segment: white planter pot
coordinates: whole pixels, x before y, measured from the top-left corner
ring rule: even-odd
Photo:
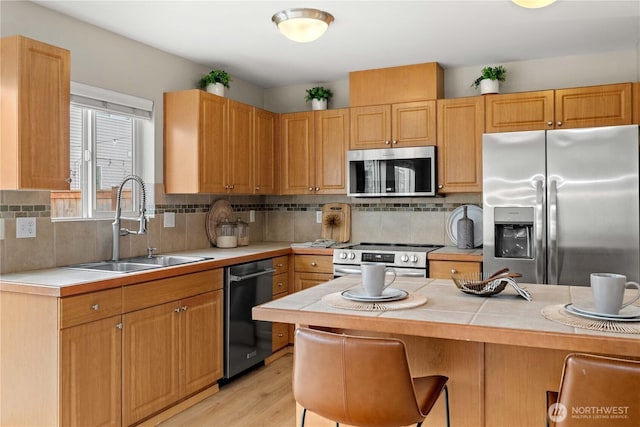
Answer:
[[[480,83],[480,88],[481,94],[495,94],[499,93],[499,80],[483,79]]]
[[[327,108],[327,101],[326,99],[320,100],[316,99],[312,99],[312,110],[326,110]]]
[[[220,96],[224,97],[225,95],[225,87],[222,83],[216,82],[218,83],[211,83],[207,85],[206,90],[207,92]]]

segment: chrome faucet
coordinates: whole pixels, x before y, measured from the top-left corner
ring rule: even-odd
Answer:
[[[144,182],[138,175],[128,175],[123,180],[118,188],[115,215],[115,219],[112,225],[113,244],[112,249],[112,261],[119,261],[119,240],[120,236],[124,236],[131,234],[142,235],[146,233],[147,219],[145,215],[146,209],[146,190]],[[136,182],[140,185],[142,194],[140,210],[139,209],[140,215],[137,219],[139,223],[139,231],[132,231],[125,228],[121,228],[121,198],[124,185],[131,180]]]

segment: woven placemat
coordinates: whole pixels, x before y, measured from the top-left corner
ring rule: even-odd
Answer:
[[[383,311],[398,310],[416,307],[425,304],[428,300],[426,296],[409,293],[407,297],[401,300],[385,302],[359,302],[346,299],[342,296],[340,291],[332,294],[325,295],[321,300],[333,307],[343,309],[363,311]]]
[[[542,315],[549,320],[557,322],[562,324],[579,328],[607,332],[625,333],[634,334],[640,334],[640,322],[624,322],[583,318],[572,314],[566,311],[563,304],[544,307],[541,311]]]

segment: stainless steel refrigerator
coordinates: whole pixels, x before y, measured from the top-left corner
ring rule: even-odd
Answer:
[[[624,126],[485,134],[483,140],[483,270],[488,273],[506,267],[523,275],[522,282],[579,285],[589,286],[591,272],[608,272],[625,274],[628,280],[638,281],[640,277],[639,152],[639,127],[635,125]]]

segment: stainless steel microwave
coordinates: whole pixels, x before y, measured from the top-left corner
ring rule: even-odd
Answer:
[[[347,152],[347,174],[348,196],[359,197],[401,197],[436,196],[436,162],[434,145],[425,147],[417,147],[359,150],[351,150]]]

